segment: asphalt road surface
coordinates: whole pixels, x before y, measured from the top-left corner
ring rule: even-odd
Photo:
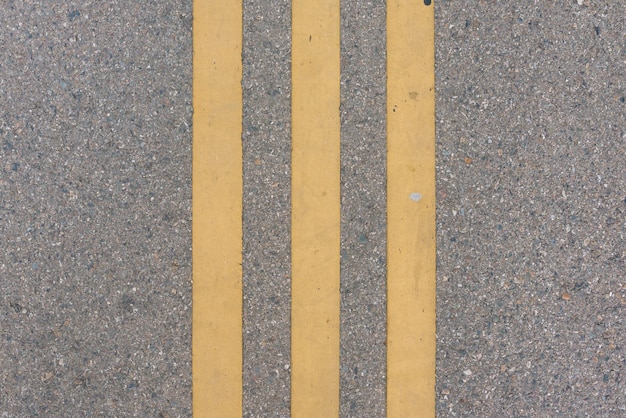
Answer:
[[[44,1],[6,0],[0,11],[0,384],[0,416],[142,416],[180,417],[191,416],[191,185],[192,1]],[[615,417],[626,415],[626,121],[626,1],[564,0],[545,2],[440,0],[436,5],[437,205],[437,415],[441,417]],[[290,1],[245,1],[243,50],[244,238],[244,416],[249,417],[289,416],[289,278],[290,148]],[[381,417],[385,415],[385,230],[385,5],[383,1],[345,0],[341,7],[342,260],[341,417]]]

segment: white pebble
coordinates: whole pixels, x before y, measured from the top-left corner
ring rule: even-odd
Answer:
[[[410,199],[416,202],[420,200],[422,197],[422,195],[420,193],[416,192],[410,194]]]

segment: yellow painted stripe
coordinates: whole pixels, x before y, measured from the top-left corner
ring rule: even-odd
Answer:
[[[425,0],[389,0],[387,4],[387,148],[388,289],[387,400],[388,418],[435,417],[435,317],[436,295],[435,268],[435,119],[434,96],[434,6],[425,4]]]
[[[337,417],[339,409],[339,392],[340,228],[340,121],[339,116],[340,94],[340,0],[295,0],[292,4],[292,314],[292,354],[291,409],[293,417]]]
[[[193,284],[192,360],[193,364],[193,417],[241,417],[242,411],[242,157],[241,133],[242,125],[241,59],[242,37],[242,0],[195,0],[193,4],[193,178],[192,228]]]

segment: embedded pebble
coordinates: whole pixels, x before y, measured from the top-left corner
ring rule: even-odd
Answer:
[[[421,200],[422,196],[420,193],[416,192],[410,194],[410,199],[416,202],[420,200]]]

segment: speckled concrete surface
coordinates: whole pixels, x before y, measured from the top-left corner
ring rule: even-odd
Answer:
[[[625,265],[626,159],[626,85],[625,2],[583,1],[544,2],[481,1],[471,5],[462,1],[438,2],[437,12],[438,244],[438,327],[437,410],[439,416],[512,417],[613,417],[626,416],[626,282]]]
[[[291,6],[289,1],[282,0],[273,2],[244,1],[243,86],[244,111],[243,122],[244,175],[244,242],[243,263],[244,279],[244,417],[289,417],[290,399],[290,274],[290,241],[291,125],[290,119],[291,63]]]
[[[386,166],[385,120],[386,116],[385,2],[343,1],[342,5],[341,50],[342,61],[341,72],[341,136],[342,142],[341,165],[341,297],[340,412],[343,417],[385,416],[386,338]]]
[[[190,416],[191,388],[190,342],[191,1],[110,2],[4,2],[0,15],[0,235],[5,238],[0,257],[0,416]],[[625,274],[626,150],[625,23],[626,3],[594,0],[542,2],[442,0],[436,4],[438,176],[438,304],[437,411],[439,417],[616,417],[626,414]],[[244,407],[246,416],[289,416],[289,97],[290,1],[246,2],[244,6],[244,342]],[[384,3],[348,0],[342,3],[342,300],[341,417],[384,417],[384,113]]]
[[[191,395],[190,327],[191,69],[191,2],[113,1],[99,2],[3,2],[0,17],[0,234],[3,238],[0,265],[0,415],[12,417],[145,416],[189,416]]]

